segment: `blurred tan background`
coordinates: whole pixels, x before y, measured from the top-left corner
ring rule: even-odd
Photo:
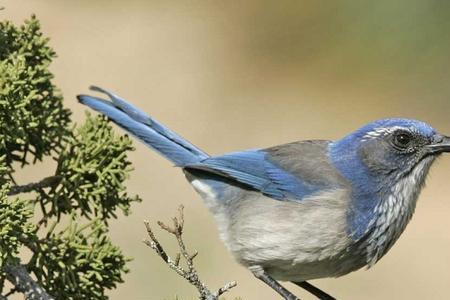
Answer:
[[[87,92],[88,85],[94,84],[110,89],[137,105],[209,153],[218,154],[241,149],[263,147],[301,139],[336,139],[373,119],[396,116],[422,119],[444,133],[450,133],[450,58],[450,2],[446,1],[169,1],[122,1],[2,0],[0,16],[19,24],[34,12],[41,21],[43,29],[59,56],[51,67],[55,75],[55,83],[62,89],[66,105],[74,111],[73,121],[82,122],[85,108],[76,102],[74,95]],[[198,268],[203,279],[213,289],[230,280],[236,280],[238,285],[226,298],[240,296],[244,299],[280,299],[274,292],[253,278],[251,274],[233,260],[219,240],[212,217],[179,171],[162,158],[136,142],[137,151],[130,155],[136,167],[129,182],[129,192],[141,195],[144,202],[134,205],[131,217],[122,217],[111,223],[111,237],[133,260],[130,264],[131,272],[125,276],[125,282],[109,293],[112,299],[173,299],[176,294],[182,299],[195,299],[196,291],[167,267],[141,241],[146,235],[142,220],[168,220],[181,202],[186,206],[186,242],[199,251]],[[450,280],[450,183],[450,157],[444,157],[435,165],[418,205],[415,217],[393,249],[373,269],[359,271],[339,279],[318,280],[313,282],[339,299],[447,299]],[[24,183],[51,173],[53,166],[47,163],[45,167],[22,172],[19,180]],[[176,249],[172,239],[159,231],[160,238],[172,250]],[[313,299],[294,286],[285,284],[303,299]]]

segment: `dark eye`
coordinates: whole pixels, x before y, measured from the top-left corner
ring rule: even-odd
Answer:
[[[409,133],[405,132],[401,132],[396,134],[395,133],[393,141],[394,145],[395,146],[401,148],[407,148],[410,144],[412,140],[412,136]]]

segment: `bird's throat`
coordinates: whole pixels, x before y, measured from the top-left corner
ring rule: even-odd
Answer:
[[[424,159],[418,164],[407,174],[396,181],[396,183],[389,187],[387,192],[375,208],[374,218],[369,226],[369,229],[365,244],[366,244],[367,262],[369,266],[375,264],[391,247],[399,237],[404,230],[415,210],[417,200],[424,183],[429,170],[435,158],[430,156]]]

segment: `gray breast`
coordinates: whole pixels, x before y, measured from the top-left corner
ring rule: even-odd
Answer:
[[[224,240],[230,250],[241,263],[247,266],[257,265],[263,267],[275,278],[282,280],[304,280],[316,278],[340,276],[353,270],[354,264],[345,264],[344,259],[347,248],[351,242],[347,234],[346,213],[349,202],[347,190],[335,190],[315,195],[299,202],[293,201],[277,201],[251,192],[240,198],[233,200],[227,211],[227,224],[223,224],[225,228]]]
[[[218,195],[199,179],[192,181],[194,187],[202,196],[216,219],[221,237],[227,247],[238,261],[247,267],[258,266],[262,267],[277,280],[300,281],[318,278],[341,276],[362,267],[365,262],[365,256],[354,256],[345,250],[353,243],[347,234],[346,214],[349,203],[348,190],[339,190],[329,191],[312,196],[301,201],[276,201],[257,192],[247,190],[237,187],[230,186],[222,193],[220,202],[214,197]],[[226,200],[222,199],[225,195]]]

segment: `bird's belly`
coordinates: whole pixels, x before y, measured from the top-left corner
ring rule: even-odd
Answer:
[[[354,258],[349,256],[346,250],[352,241],[347,234],[346,212],[348,203],[345,191],[333,191],[308,199],[300,201],[278,201],[259,195],[241,199],[234,213],[239,216],[234,216],[229,227],[229,235],[228,246],[237,259],[246,266],[259,265],[275,278],[281,280],[298,281],[316,278],[333,277],[343,275],[361,267],[361,265],[353,263],[360,258]]]
[[[275,278],[281,280],[293,280],[298,281],[316,278],[341,276],[362,266],[354,264],[354,259],[347,256],[346,249],[352,243],[347,234],[347,228],[346,215],[349,201],[347,192],[340,190],[328,191],[300,201],[279,201],[264,196],[260,193],[246,190],[236,187],[231,187],[217,199],[211,190],[199,191],[202,185],[198,182],[192,184],[200,193],[215,217],[218,224],[221,238],[237,260],[246,267],[257,266],[262,267]]]

